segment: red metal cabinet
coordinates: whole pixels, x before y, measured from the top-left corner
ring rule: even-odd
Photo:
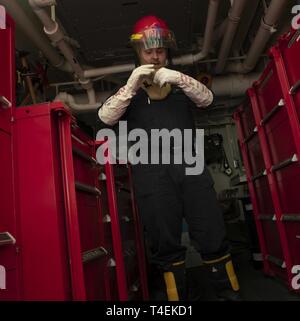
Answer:
[[[280,38],[278,42],[270,51],[270,61],[258,81],[254,83],[252,88],[248,89],[248,101],[237,110],[234,116],[237,123],[242,152],[247,174],[249,188],[253,205],[256,224],[260,243],[264,259],[264,269],[266,273],[279,276],[287,281],[291,290],[297,290],[292,288],[292,280],[294,276],[292,272],[293,266],[300,265],[300,206],[299,197],[300,173],[300,135],[299,110],[300,66],[299,62],[300,50],[300,31],[291,30],[289,33]],[[249,115],[249,101],[255,121],[255,128],[250,132],[245,121],[245,114]]]
[[[7,299],[40,300],[143,300],[148,298],[145,270],[143,244],[134,202],[129,167],[109,164],[101,168],[95,159],[97,143],[82,131],[62,104],[57,102],[17,108],[14,126],[16,168],[15,175],[18,183],[16,189],[18,203],[17,216],[15,223],[18,234],[18,251],[11,252],[10,256],[4,256],[11,260],[5,264],[9,270],[8,279],[10,292],[1,292]],[[7,184],[5,195],[8,201],[12,196],[8,187],[12,190],[10,172],[0,171],[0,175]],[[0,136],[0,142],[6,147],[9,143],[9,136]],[[12,154],[8,154],[3,169],[7,170]],[[10,220],[14,219],[11,206],[5,219]],[[21,294],[16,296],[15,287]],[[118,175],[122,166],[122,176]],[[16,261],[21,263],[17,268]]]
[[[15,26],[13,21],[8,14],[5,18],[6,22],[5,29],[0,29],[0,241],[0,262],[1,270],[5,271],[5,275],[1,275],[5,282],[5,289],[0,289],[0,300],[4,299],[11,300],[19,298],[20,294],[18,266],[19,266],[18,255],[18,242],[16,220],[15,195],[14,191],[15,185],[13,170],[14,166],[13,164],[12,117],[14,116],[15,104],[15,65],[14,32]],[[4,232],[8,232],[17,242],[13,244],[13,239],[7,239],[4,243]]]

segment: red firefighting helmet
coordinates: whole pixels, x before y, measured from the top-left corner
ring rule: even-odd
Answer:
[[[135,48],[142,47],[145,49],[158,48],[167,48],[176,49],[176,41],[173,32],[169,28],[165,21],[154,16],[146,16],[137,21],[133,29],[133,32],[130,38],[131,45]]]

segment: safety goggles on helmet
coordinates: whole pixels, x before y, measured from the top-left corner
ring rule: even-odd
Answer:
[[[172,31],[166,29],[155,27],[153,28],[148,28],[136,33],[132,34],[130,38],[130,41],[133,47],[142,47],[147,50],[147,49],[158,48],[165,48],[176,49],[176,42],[175,37]]]

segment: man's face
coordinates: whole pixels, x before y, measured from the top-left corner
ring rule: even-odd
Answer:
[[[155,65],[155,69],[158,69],[165,66],[166,64],[167,56],[167,52],[166,48],[156,48],[148,49],[140,48],[139,52],[139,56],[141,65],[148,64],[153,64]]]

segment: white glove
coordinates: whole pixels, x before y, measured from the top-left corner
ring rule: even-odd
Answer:
[[[213,95],[211,91],[204,85],[200,82],[191,77],[184,74],[180,72],[168,69],[163,67],[159,69],[156,73],[154,77],[153,82],[157,84],[161,87],[167,83],[177,86],[182,89],[187,96],[195,103],[197,107],[203,107],[207,106],[211,104],[213,100]]]
[[[151,77],[151,75],[155,73],[154,65],[152,64],[145,64],[147,65],[142,65],[133,70],[133,71],[127,82],[127,86],[129,91],[134,95],[139,88],[140,88],[142,84],[146,79]]]
[[[168,83],[170,84],[179,86],[181,75],[181,73],[177,71],[171,70],[164,67],[162,67],[156,72],[154,77],[153,82],[157,84],[161,87]]]
[[[136,93],[136,92],[147,78],[151,78],[151,76],[155,71],[153,64],[146,64],[138,67],[134,69],[125,86],[121,87],[117,93],[106,100],[100,109],[98,114],[100,119],[107,125],[113,125],[117,123],[117,122],[125,112],[132,98]]]

